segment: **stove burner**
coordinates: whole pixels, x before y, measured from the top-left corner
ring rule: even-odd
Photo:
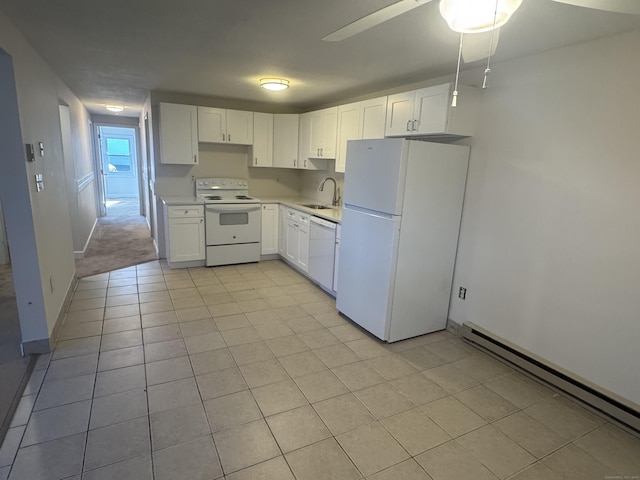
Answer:
[[[238,195],[234,198],[241,200],[252,200],[252,198],[248,196],[244,195]]]
[[[222,197],[220,196],[208,196],[204,198],[207,200],[222,200]]]

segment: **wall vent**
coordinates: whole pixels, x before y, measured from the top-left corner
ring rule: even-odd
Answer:
[[[572,396],[585,403],[597,411],[611,418],[637,435],[640,434],[640,406],[639,406],[608,391],[529,352],[506,340],[496,336],[472,323],[464,323],[461,329],[461,335],[467,341],[503,359],[529,374]]]

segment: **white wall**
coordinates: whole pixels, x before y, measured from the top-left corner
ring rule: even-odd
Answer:
[[[91,172],[90,131],[87,112],[77,99],[4,15],[0,12],[0,46],[13,58],[22,143],[44,143],[45,157],[37,156],[35,163],[24,162],[24,149],[20,148],[20,157],[12,156],[13,168],[9,169],[3,164],[4,185],[11,185],[3,190],[3,202],[9,238],[21,230],[28,238],[16,238],[11,242],[12,258],[19,258],[28,263],[24,272],[14,261],[14,276],[21,275],[20,279],[16,278],[16,290],[22,330],[23,342],[48,339],[61,310],[75,273],[72,226],[68,204],[59,105],[64,104],[69,106],[75,164],[75,178],[79,179]],[[43,173],[45,188],[43,192],[36,192],[34,178],[35,173]],[[20,223],[32,223],[32,233],[27,229],[13,228],[9,223],[9,217]],[[21,216],[13,215],[12,209],[20,210]],[[82,209],[91,209],[83,204]]]
[[[640,371],[638,367],[640,258],[640,161],[638,139],[640,132],[640,93],[638,89],[640,32],[636,32],[553,51],[493,66],[490,88],[484,92],[481,126],[471,142],[471,158],[450,315],[456,323],[472,322],[628,400],[640,405]],[[457,286],[468,287],[466,302],[457,299]]]

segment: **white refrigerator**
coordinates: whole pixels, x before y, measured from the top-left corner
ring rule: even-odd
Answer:
[[[392,342],[444,329],[447,320],[469,156],[469,147],[412,140],[389,138],[388,139],[348,141],[344,188],[344,200],[336,306],[339,311],[380,339]]]

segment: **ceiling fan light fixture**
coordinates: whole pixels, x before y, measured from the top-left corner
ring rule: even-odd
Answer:
[[[108,104],[104,107],[109,111],[118,113],[124,111],[125,107],[122,105]]]
[[[440,0],[440,11],[442,16],[447,22],[450,28],[454,31],[461,33],[475,33],[486,32],[502,26],[507,22],[515,11],[520,7],[522,0]]]
[[[266,90],[275,91],[281,91],[289,88],[290,84],[289,80],[278,78],[261,78],[260,81],[260,86]]]

